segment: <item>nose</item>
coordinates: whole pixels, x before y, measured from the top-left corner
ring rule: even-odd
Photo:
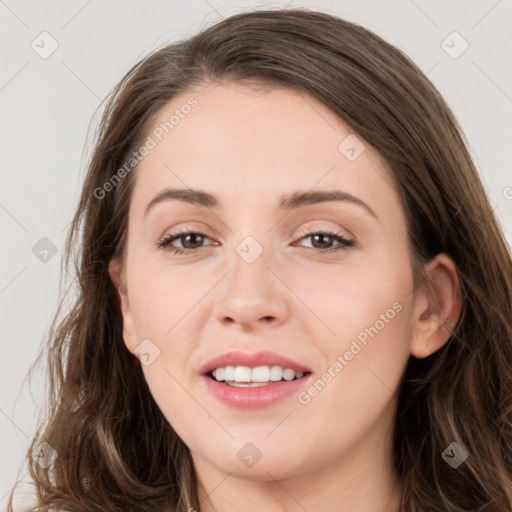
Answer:
[[[236,254],[232,269],[220,284],[220,295],[214,304],[214,315],[224,326],[237,325],[243,330],[248,331],[258,330],[267,326],[275,326],[286,322],[290,313],[290,292],[278,277],[278,271],[269,268],[263,254],[250,264]]]

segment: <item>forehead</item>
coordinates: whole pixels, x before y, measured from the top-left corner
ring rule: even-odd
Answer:
[[[324,149],[337,150],[338,132],[347,132],[348,128],[336,115],[316,99],[302,92],[284,87],[270,87],[265,85],[232,83],[220,84],[212,83],[204,87],[193,89],[176,97],[161,109],[152,129],[169,128],[165,123],[173,118],[173,128],[162,136],[171,144],[178,145],[184,140],[202,155],[206,153],[220,155],[228,149],[232,155],[236,150],[247,151],[258,149],[257,153],[261,155],[262,143],[267,150],[272,150],[274,154],[287,153],[287,158],[304,155],[308,148],[298,144],[305,141],[319,145],[323,142]],[[185,107],[193,101],[197,104],[192,108]]]
[[[232,83],[212,84],[192,89],[177,96],[159,111],[147,135],[153,140],[154,146],[137,168],[137,180],[133,200],[147,199],[165,187],[188,187],[209,190],[219,197],[231,190],[231,198],[257,205],[272,194],[278,197],[283,192],[318,187],[324,190],[345,185],[354,192],[372,185],[378,187],[384,176],[390,184],[392,179],[384,161],[373,148],[355,135],[349,127],[321,102],[303,92],[284,87],[271,87],[258,84]],[[346,151],[350,146],[361,154],[354,160]]]

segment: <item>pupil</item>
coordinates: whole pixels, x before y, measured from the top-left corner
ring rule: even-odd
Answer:
[[[323,239],[328,238],[328,239],[332,238],[331,235],[315,234],[317,235],[313,235],[313,240],[315,241],[319,239]],[[329,245],[329,242],[325,242],[324,240],[324,245]]]
[[[184,238],[186,242],[184,245],[186,248],[190,248],[191,247],[187,247],[188,243],[187,239],[190,237],[195,238],[193,237],[197,237],[201,238],[201,235],[197,234],[186,234]],[[196,241],[197,242],[192,241],[192,245],[199,243],[201,243]]]

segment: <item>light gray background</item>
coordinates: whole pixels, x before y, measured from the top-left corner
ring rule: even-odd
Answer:
[[[185,38],[219,19],[244,10],[269,7],[300,6],[340,15],[369,28],[406,52],[430,78],[446,99],[461,123],[490,198],[510,244],[512,240],[512,68],[512,36],[512,2],[508,0],[428,0],[362,0],[265,2],[205,0],[157,1],[110,1],[90,0],[44,1],[0,0],[0,46],[3,58],[0,74],[1,140],[1,163],[0,214],[2,242],[0,274],[0,301],[2,333],[0,367],[0,509],[4,510],[8,493],[17,476],[34,430],[44,392],[44,376],[37,373],[31,394],[24,378],[35,357],[56,308],[61,251],[66,230],[77,202],[85,155],[83,151],[89,124],[102,100],[118,80],[139,58],[168,41]],[[31,249],[43,237],[50,238],[58,252],[45,263],[35,256]],[[32,42],[49,49],[49,40],[40,41],[45,30],[58,42],[58,49],[45,60],[31,48]],[[456,30],[470,46],[457,58],[452,57],[462,49],[463,40],[456,36],[446,37]],[[25,480],[27,473],[23,467],[18,475]]]

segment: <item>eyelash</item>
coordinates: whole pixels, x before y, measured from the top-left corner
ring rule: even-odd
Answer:
[[[300,240],[316,235],[327,235],[342,244],[340,246],[326,249],[320,249],[312,247],[308,248],[318,254],[334,253],[348,250],[348,248],[354,245],[354,242],[339,235],[338,232],[334,232],[327,230],[323,231],[305,232],[300,235]],[[159,249],[173,250],[167,246],[173,241],[189,234],[196,234],[208,239],[208,236],[198,231],[185,229],[185,230],[169,234],[158,242],[156,244]],[[204,246],[192,249],[181,249],[177,248],[174,253],[174,256],[194,253],[205,248]]]

